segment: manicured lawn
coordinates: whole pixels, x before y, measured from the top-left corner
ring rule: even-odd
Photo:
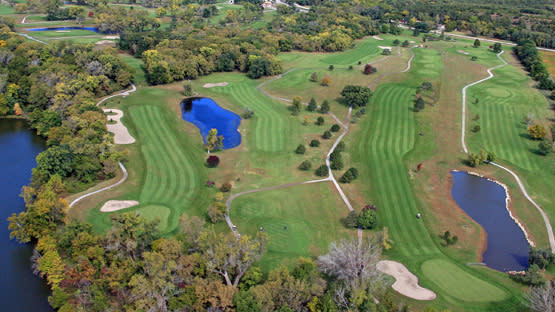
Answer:
[[[507,294],[500,289],[466,272],[456,265],[444,260],[437,259],[427,261],[422,264],[422,270],[426,277],[447,293],[464,301],[480,301],[485,302],[500,301],[506,298]]]
[[[499,160],[504,162],[511,168],[521,174],[529,192],[547,212],[553,226],[555,223],[555,203],[551,194],[551,190],[555,189],[555,162],[553,154],[546,156],[538,155],[538,141],[532,140],[528,137],[525,119],[530,116],[538,122],[548,127],[548,118],[554,118],[546,99],[538,90],[530,87],[531,81],[525,73],[510,64],[494,71],[495,77],[468,90],[468,102],[470,114],[468,116],[469,128],[479,124],[481,130],[476,133],[468,131],[467,143],[471,151],[476,152],[482,149],[495,152]],[[516,62],[514,58],[505,55],[506,60]],[[500,63],[498,59],[496,63],[490,63],[490,67]],[[470,120],[475,118],[479,114],[479,120]]]
[[[3,16],[7,15],[14,14],[15,11],[14,10],[11,6],[3,4],[0,4],[0,15]]]
[[[80,36],[94,36],[99,34],[92,31],[86,30],[77,29],[79,30],[73,30],[51,31],[29,31],[28,34],[39,39],[61,38],[65,37]]]
[[[503,300],[508,293],[494,281],[482,281],[471,271],[461,269],[457,263],[445,256],[427,229],[427,222],[416,218],[416,214],[423,211],[420,201],[414,191],[408,170],[403,159],[415,148],[416,132],[416,121],[412,106],[416,87],[424,80],[439,76],[442,69],[439,52],[429,49],[415,49],[414,67],[404,78],[403,83],[390,83],[379,86],[372,98],[368,115],[359,122],[359,129],[347,140],[352,143],[352,163],[359,168],[361,178],[357,182],[365,195],[378,207],[380,226],[388,227],[388,232],[393,242],[393,248],[388,254],[394,258],[400,260],[419,276],[423,285],[432,289],[438,293],[440,300],[461,306],[467,301],[483,302],[492,300],[489,294],[477,291],[471,292],[476,297],[470,297],[466,292],[458,292],[457,289],[475,287],[474,280],[485,284],[496,296],[493,300]],[[455,267],[455,274],[465,277],[454,281],[451,276],[438,274],[429,279],[427,274],[421,275],[421,265],[427,261],[439,261],[449,268]],[[428,218],[424,213],[423,218]]]
[[[301,256],[316,256],[326,253],[329,242],[356,235],[355,231],[345,229],[340,221],[340,217],[345,217],[348,211],[343,202],[328,183],[320,183],[245,195],[233,201],[230,215],[235,225],[245,234],[254,235],[262,227],[269,238],[268,251],[261,260],[260,265],[266,272],[275,267],[285,260],[293,260]]]
[[[146,85],[146,79],[144,70],[142,66],[143,66],[143,61],[128,54],[127,54],[122,53],[118,55],[129,65],[135,69],[135,78],[134,82],[136,86],[142,86]]]
[[[130,126],[131,132],[138,142],[139,154],[135,157],[129,158],[128,169],[138,175],[124,187],[125,193],[122,198],[138,200],[141,204],[137,207],[126,209],[136,211],[152,219],[161,218],[160,229],[165,232],[170,232],[176,229],[180,216],[184,213],[192,215],[200,215],[206,207],[208,198],[207,193],[209,189],[205,187],[206,179],[206,170],[203,164],[204,155],[196,141],[188,138],[183,131],[184,122],[166,107],[169,93],[170,98],[176,100],[175,95],[166,90],[151,88],[143,88],[123,99],[114,100],[122,103],[118,108],[123,108],[126,114],[124,124]],[[101,213],[95,209],[91,211],[89,219],[99,229],[105,228],[109,223],[109,214]],[[109,108],[114,105],[107,103]]]

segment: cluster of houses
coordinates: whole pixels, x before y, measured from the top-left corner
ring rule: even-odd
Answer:
[[[290,6],[289,4],[280,0],[267,0],[262,3],[262,7],[267,10],[275,10],[277,9],[277,5],[281,5]],[[294,5],[295,9],[301,12],[307,13],[310,9],[309,7],[302,6],[296,3],[294,3]],[[234,4],[234,0],[228,0],[228,4]]]

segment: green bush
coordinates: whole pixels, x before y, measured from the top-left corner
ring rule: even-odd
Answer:
[[[303,144],[299,144],[295,151],[296,154],[305,154],[306,150],[305,146]]]
[[[322,165],[316,169],[315,174],[318,176],[323,177],[328,175],[328,169],[326,165]]]
[[[331,126],[330,131],[334,132],[338,132],[340,130],[340,126],[337,124],[335,124]]]
[[[317,125],[319,126],[324,124],[325,121],[323,117],[319,116],[317,119],[316,124]]]
[[[331,132],[327,130],[323,133],[322,138],[325,139],[330,139],[332,136]]]
[[[304,161],[300,164],[298,168],[301,170],[306,171],[311,169],[311,165],[310,161],[306,160]]]
[[[320,142],[318,140],[315,139],[311,140],[311,141],[309,145],[312,147],[318,147],[320,146]]]
[[[360,228],[365,229],[372,229],[376,227],[377,223],[377,217],[376,213],[377,212],[372,209],[363,209],[363,211],[358,215],[357,219],[357,223]]]
[[[543,140],[539,143],[538,147],[539,151],[540,154],[545,156],[552,152],[553,146],[552,148],[552,143],[548,140]]]
[[[334,151],[341,152],[343,152],[344,151],[346,146],[344,142],[342,141],[340,142],[339,142]]]

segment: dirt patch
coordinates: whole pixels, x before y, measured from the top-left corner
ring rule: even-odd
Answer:
[[[470,55],[470,53],[462,50],[457,50],[457,52],[465,55]]]
[[[203,88],[221,87],[227,86],[228,84],[228,82],[222,82],[218,83],[207,83],[203,85]]]
[[[432,291],[418,285],[418,277],[412,273],[401,263],[395,261],[383,260],[376,265],[378,270],[386,274],[393,276],[396,280],[392,287],[396,291],[405,296],[417,300],[433,300],[436,298],[436,294]]]
[[[139,205],[139,202],[134,200],[110,200],[106,202],[105,202],[101,208],[100,209],[101,212],[110,212],[117,211],[122,209],[129,208],[134,206]]]
[[[108,119],[116,123],[111,124],[109,122],[106,126],[108,131],[114,133],[114,143],[119,144],[131,144],[135,142],[135,140],[129,133],[127,128],[122,124],[120,119],[123,117],[123,112],[118,109],[103,109],[104,112],[115,113],[115,115],[108,116]]]
[[[377,40],[382,40],[384,39],[376,35],[375,35],[371,37]]]

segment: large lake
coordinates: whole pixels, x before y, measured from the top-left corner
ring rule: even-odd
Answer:
[[[241,134],[237,131],[241,121],[240,116],[219,106],[216,102],[209,98],[194,97],[185,99],[181,103],[182,115],[183,119],[192,123],[199,129],[205,143],[206,143],[206,138],[210,130],[214,128],[218,130],[218,135],[222,135],[224,137],[223,144],[223,149],[231,149],[241,144]]]
[[[487,248],[483,255],[483,262],[489,267],[499,271],[522,270],[528,268],[528,259],[529,245],[523,231],[510,216],[506,207],[506,192],[502,186],[490,180],[463,172],[456,172],[451,172],[453,180],[452,196],[458,205],[473,219],[482,226],[487,235]]]
[[[23,200],[19,195],[21,191],[21,187],[29,183],[31,175],[31,169],[36,166],[35,156],[45,149],[44,141],[31,131],[23,120],[0,119],[0,251],[0,303],[2,311],[40,312],[45,311],[53,311],[46,300],[50,290],[45,282],[32,274],[30,258],[32,254],[32,247],[28,245],[23,245],[9,239],[8,223],[7,218],[13,213],[17,213],[25,209]]]

